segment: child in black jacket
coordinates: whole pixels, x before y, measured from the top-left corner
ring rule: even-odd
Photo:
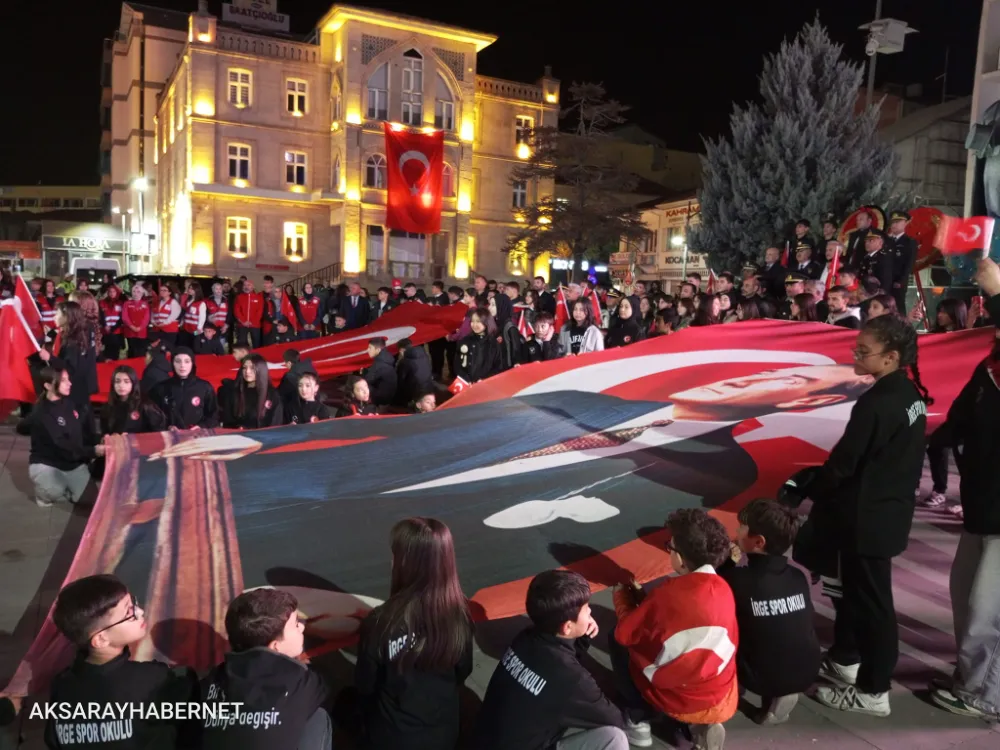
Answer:
[[[196,355],[206,355],[211,354],[223,356],[225,353],[222,340],[219,336],[217,327],[211,323],[206,323],[204,327],[203,333],[195,337],[193,349]]]
[[[793,542],[797,527],[797,513],[771,500],[757,498],[739,512],[738,550],[746,554],[747,565],[738,568],[730,558],[717,571],[729,583],[735,599],[740,638],[737,659],[739,685],[761,696],[761,710],[756,720],[764,724],[784,723],[797,702],[799,693],[811,686],[819,672],[821,652],[813,624],[814,615],[809,583],[801,570],[790,565],[784,555]]]
[[[580,662],[599,630],[589,607],[590,586],[581,575],[567,570],[551,570],[537,575],[529,586],[526,609],[534,625],[516,636],[491,678],[478,719],[474,746],[479,750],[539,750],[601,747],[606,750],[626,750],[628,746],[623,713],[604,694],[592,675]]]

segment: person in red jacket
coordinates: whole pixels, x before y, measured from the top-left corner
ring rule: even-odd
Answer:
[[[665,523],[672,537],[667,546],[677,577],[668,578],[647,596],[637,584],[618,586],[613,597],[619,622],[608,644],[616,684],[629,710],[626,728],[630,743],[641,748],[653,745],[649,720],[662,713],[690,727],[696,746],[705,750],[722,750],[726,733],[722,724],[735,714],[738,702],[735,653],[739,642],[735,603],[731,588],[714,570],[730,555],[731,542],[724,526],[701,509],[689,508],[673,512]]]
[[[122,324],[122,314],[124,306],[120,289],[114,285],[110,285],[107,290],[107,294],[99,303],[99,310],[102,323],[102,338],[103,350],[100,358],[106,360],[118,360],[123,346]]]
[[[322,324],[322,304],[319,296],[314,294],[314,289],[312,283],[305,283],[298,301],[298,315],[302,324],[298,335],[298,339],[313,339],[320,335],[319,329]]]
[[[261,323],[265,304],[263,295],[254,291],[253,281],[247,280],[243,282],[243,292],[237,295],[234,307],[235,338],[234,343],[246,343],[248,338],[253,349],[259,348],[261,341]]]
[[[155,337],[159,339],[160,343],[172,349],[176,344],[178,331],[180,327],[181,307],[173,295],[169,285],[164,284],[159,287],[159,296],[151,315],[152,325]]]
[[[202,334],[207,318],[207,308],[200,285],[192,284],[187,295],[187,306],[183,307],[184,313],[181,332],[178,338],[182,346],[193,347],[195,339]]]
[[[59,303],[65,301],[63,296],[59,294],[53,281],[47,279],[43,281],[42,291],[36,298],[40,313],[41,321],[46,334],[56,330],[55,317],[56,309]]]
[[[222,283],[214,283],[212,286],[212,295],[205,300],[208,322],[213,323],[216,327],[220,338],[225,338],[228,333],[230,312],[229,298],[225,293]]]
[[[276,337],[276,332],[275,328],[278,322],[285,321],[294,336],[298,329],[299,325],[297,314],[291,300],[286,292],[280,288],[275,287],[273,277],[269,276],[264,276],[264,311],[261,323],[261,335],[265,345],[275,343]]]
[[[141,284],[136,284],[131,291],[131,299],[124,303],[122,311],[122,326],[130,357],[144,357],[147,349],[147,336],[151,318],[150,308],[145,296],[145,290]]]

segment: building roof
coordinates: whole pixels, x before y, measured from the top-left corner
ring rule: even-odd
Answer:
[[[653,209],[664,204],[673,203],[681,201],[688,201],[697,202],[697,190],[687,190],[685,191],[667,191],[668,194],[637,204],[635,208],[644,209]]]
[[[142,14],[144,22],[147,26],[153,26],[181,31],[188,31],[189,13],[175,10],[130,2],[126,2],[122,6],[127,6],[138,13]]]
[[[918,110],[912,114],[908,115],[879,131],[879,135],[884,141],[897,142],[915,136],[924,130],[943,120],[948,120],[971,110],[971,97],[963,97]],[[964,121],[969,119],[963,116]]]
[[[357,6],[339,4],[331,7],[316,25],[318,30],[333,32],[340,28],[345,22],[352,20],[372,22],[381,26],[419,33],[459,42],[474,44],[477,53],[497,40],[497,36],[492,34],[439,23],[424,18]]]
[[[637,145],[651,145],[666,149],[666,142],[660,138],[636,124],[630,123],[614,129],[610,133],[612,137],[622,141]]]

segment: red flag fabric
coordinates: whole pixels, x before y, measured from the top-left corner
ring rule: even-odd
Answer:
[[[602,314],[599,297],[593,289],[587,289],[585,296],[591,301],[592,313],[594,322],[599,328],[602,327]]]
[[[837,277],[839,270],[840,251],[837,247],[834,257],[829,265],[826,281],[826,290],[828,291],[833,286],[837,285]]]
[[[941,220],[935,240],[935,246],[944,254],[957,254],[990,247],[993,235],[994,219],[989,217],[979,217],[959,218],[942,215]]]
[[[440,231],[442,196],[443,153],[444,135],[442,130],[429,133],[407,131],[386,122],[384,127],[388,178],[387,193],[386,223],[389,228],[403,231],[427,234],[435,234]]]
[[[556,296],[556,309],[554,321],[554,329],[557,334],[570,318],[570,314],[568,302],[565,295],[565,288],[560,284]]]
[[[21,303],[21,313],[30,331],[35,337],[37,341],[41,341],[43,334],[41,315],[34,297],[31,293],[29,288],[20,274],[18,274],[15,283],[15,296]]]
[[[376,335],[386,338],[390,347],[406,337],[418,346],[454,333],[463,320],[467,308],[462,305],[449,305],[443,306],[406,304],[389,311],[368,326],[320,338],[263,347],[254,351],[267,359],[273,383],[277,384],[286,371],[283,358],[284,352],[289,349],[298,350],[302,358],[310,359],[322,379],[355,371],[371,364],[367,352],[367,341]],[[197,374],[218,388],[225,378],[235,378],[239,366],[231,355],[196,355]],[[136,358],[127,360],[98,363],[97,370],[99,392],[92,397],[94,401],[106,402],[114,368],[122,364],[130,365],[141,375],[145,365],[144,359]]]
[[[4,374],[0,379],[0,417],[4,417],[20,402],[33,402],[36,396],[27,357],[38,351],[38,344],[32,335],[15,299],[8,299],[0,303],[0,370]]]
[[[380,563],[385,537],[400,516],[445,516],[454,536],[464,590],[482,617],[493,619],[523,614],[527,586],[534,575],[559,563],[587,577],[596,590],[630,574],[643,583],[671,572],[662,518],[675,509],[701,507],[736,532],[736,514],[751,498],[772,497],[792,473],[823,462],[844,429],[854,403],[867,386],[852,371],[856,332],[816,323],[748,321],[738,326],[708,326],[607,351],[522,366],[470,387],[433,413],[382,419],[341,419],[262,430],[124,435],[109,440],[108,469],[66,579],[113,572],[133,591],[143,591],[148,629],[132,653],[137,660],[156,657],[202,670],[219,663],[226,648],[223,603],[247,588],[265,585],[288,586],[316,626],[332,619],[330,632],[360,609],[362,616],[389,588],[389,566]],[[928,415],[930,430],[942,421],[973,370],[993,345],[993,330],[921,335],[919,343],[922,379],[936,400]],[[6,693],[42,695],[51,676],[73,658],[74,649],[47,619]],[[572,527],[573,555],[553,558],[553,522]],[[346,597],[351,605],[334,611],[312,597]],[[483,451],[483,425],[506,438]],[[740,380],[751,375],[764,383],[749,396]],[[337,555],[315,553],[325,545],[339,550]],[[332,592],[321,581],[335,581],[340,591]],[[278,582],[273,570],[290,571]]]
[[[526,339],[535,334],[534,330],[525,313],[528,307],[519,305],[514,308],[521,311],[520,312],[517,325],[517,329],[523,340]]]
[[[717,278],[713,270],[709,268],[709,272],[706,290],[707,294],[714,294],[715,290],[715,285]]]
[[[780,261],[782,266],[788,267],[790,260],[790,246],[788,242],[786,242],[785,247],[782,253]]]

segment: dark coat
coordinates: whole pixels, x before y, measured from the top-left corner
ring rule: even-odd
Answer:
[[[388,349],[383,348],[374,359],[363,375],[369,386],[371,403],[376,407],[388,405],[392,403],[397,391],[397,376],[394,359]]]
[[[405,405],[427,393],[434,390],[431,361],[423,347],[411,346],[404,353],[398,364],[397,375],[397,403]]]

